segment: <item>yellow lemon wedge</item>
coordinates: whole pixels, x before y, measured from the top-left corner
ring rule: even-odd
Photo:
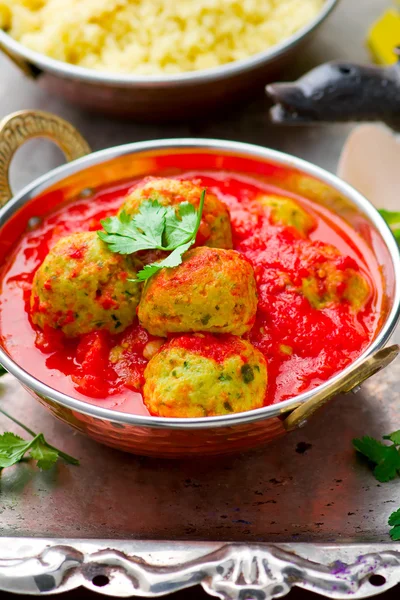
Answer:
[[[398,59],[394,50],[396,46],[400,46],[400,12],[394,8],[385,11],[377,21],[373,24],[369,30],[367,38],[367,44],[371,52],[376,63],[384,65],[389,65],[395,63]],[[398,3],[400,8],[400,1]]]

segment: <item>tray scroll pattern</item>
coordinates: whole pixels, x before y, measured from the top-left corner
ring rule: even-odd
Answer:
[[[176,565],[151,564],[139,557],[106,546],[104,541],[96,552],[85,552],[76,545],[63,545],[51,542],[39,554],[15,558],[0,558],[0,590],[12,592],[42,595],[70,590],[82,586],[104,594],[120,597],[136,596],[149,598],[158,597],[199,584],[212,596],[225,600],[270,600],[285,596],[295,585],[333,599],[370,597],[394,586],[400,581],[400,547],[393,545],[395,549],[358,555],[352,563],[336,562],[329,565],[312,561],[288,550],[275,545],[255,544],[250,545],[228,544],[198,558]],[[381,587],[375,587],[371,582],[371,575],[381,575]],[[98,587],[99,575],[102,587]]]

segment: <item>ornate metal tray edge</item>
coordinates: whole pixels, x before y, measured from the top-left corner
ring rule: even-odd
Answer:
[[[348,598],[365,598],[379,594],[400,582],[400,544],[317,545],[313,544],[232,544],[173,542],[76,540],[17,538],[0,538],[0,590],[9,592],[42,595],[64,592],[81,586],[104,594],[120,597],[136,596],[145,597],[157,597],[200,584],[208,594],[225,600],[268,600],[285,596],[295,585],[333,599]]]

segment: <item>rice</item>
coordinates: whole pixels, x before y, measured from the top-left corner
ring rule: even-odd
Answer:
[[[0,27],[25,46],[55,59],[88,68],[117,73],[149,75],[154,74],[170,74],[205,69],[248,57],[275,45],[290,36],[311,21],[321,10],[325,0],[0,0]]]

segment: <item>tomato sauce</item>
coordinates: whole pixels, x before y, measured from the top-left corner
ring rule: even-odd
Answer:
[[[350,227],[339,218],[315,203],[278,189],[255,178],[228,173],[202,172],[186,172],[178,178],[193,180],[207,188],[227,204],[230,211],[235,249],[245,255],[253,263],[258,289],[258,308],[255,325],[246,337],[265,355],[268,366],[268,393],[266,404],[277,403],[315,387],[343,369],[362,353],[374,336],[379,322],[382,299],[379,269],[372,252]],[[0,315],[0,340],[12,358],[32,375],[55,389],[87,402],[136,414],[148,414],[140,393],[147,360],[144,355],[147,344],[155,340],[137,322],[116,337],[102,331],[94,332],[77,339],[65,339],[61,332],[49,329],[42,332],[32,324],[29,317],[29,300],[34,273],[57,240],[73,232],[101,229],[100,220],[117,212],[129,190],[138,180],[95,191],[94,195],[62,205],[24,233],[5,262],[1,276]],[[286,285],[286,273],[295,286],[322,262],[321,246],[330,243],[341,252],[335,263],[338,269],[352,268],[362,273],[370,285],[371,293],[367,305],[357,315],[346,302],[320,309],[313,308],[302,294]],[[290,228],[272,225],[266,214],[254,201],[259,192],[290,196],[304,206],[316,219],[316,228],[304,239]],[[18,230],[23,230],[26,217],[16,214],[11,224]],[[118,360],[111,359],[118,348]],[[30,206],[29,215],[35,214]]]

